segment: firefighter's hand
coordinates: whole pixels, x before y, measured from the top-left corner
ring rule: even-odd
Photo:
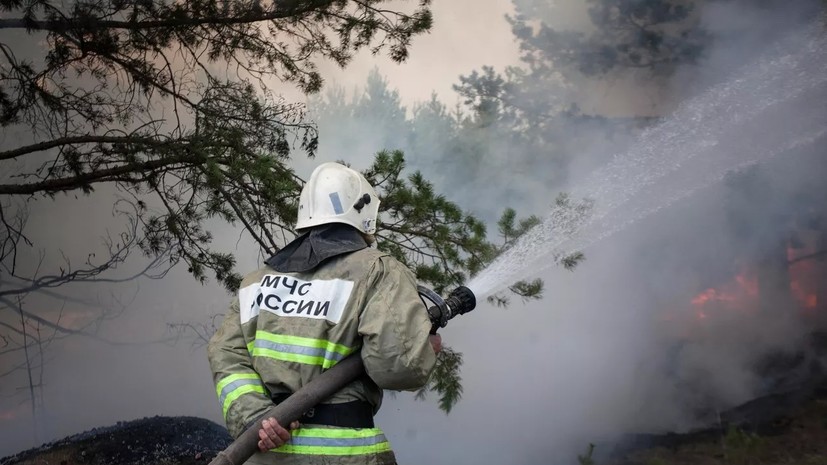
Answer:
[[[259,437],[258,448],[263,452],[280,447],[282,445],[289,440],[291,436],[289,431],[280,425],[276,419],[271,417],[262,421],[262,426],[259,430]],[[299,422],[295,421],[290,426],[291,429],[295,429],[299,427]]]
[[[429,335],[429,339],[431,344],[434,351],[434,352],[438,354],[442,349],[442,345],[441,336],[438,334],[432,334],[434,335]]]

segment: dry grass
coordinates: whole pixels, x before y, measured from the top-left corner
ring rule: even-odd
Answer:
[[[79,462],[73,457],[76,453],[75,447],[69,446],[47,451],[30,458],[21,461],[16,465],[75,465]]]
[[[783,433],[773,436],[760,436],[732,428],[722,434],[717,441],[685,445],[672,450],[661,448],[634,452],[625,457],[611,461],[608,465],[827,465],[827,397],[810,402],[787,418],[780,420]]]

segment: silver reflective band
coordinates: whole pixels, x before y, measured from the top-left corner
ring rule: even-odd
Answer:
[[[323,348],[316,348],[294,345],[273,342],[271,341],[256,339],[253,344],[253,348],[267,349],[279,352],[319,357],[338,362],[342,360],[346,356],[336,352],[331,352],[327,351]]]
[[[386,442],[387,440],[384,434],[362,438],[334,438],[318,437],[296,436],[292,437],[288,444],[299,446],[320,446],[337,447],[368,446]]]
[[[223,406],[228,395],[229,395],[238,388],[247,385],[253,385],[262,386],[260,379],[239,379],[228,384],[223,388],[219,396],[219,405]]]

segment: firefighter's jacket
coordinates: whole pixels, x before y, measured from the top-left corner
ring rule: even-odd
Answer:
[[[410,270],[387,254],[371,248],[359,237],[361,244],[333,252],[311,251],[310,269],[292,264],[285,268],[300,271],[283,272],[267,266],[246,276],[242,282],[238,296],[222,325],[210,341],[208,352],[220,405],[229,431],[236,437],[258,417],[274,405],[270,397],[294,392],[351,353],[360,351],[367,374],[337,392],[328,402],[339,403],[360,400],[369,402],[377,412],[382,401],[382,389],[411,390],[424,386],[435,363],[435,355],[428,339],[430,324],[425,307],[418,295],[415,278]],[[254,463],[395,464],[387,439],[379,428],[354,429],[306,424],[294,431],[290,442],[267,453],[259,453],[250,460]],[[284,260],[271,260],[266,262],[285,270]]]

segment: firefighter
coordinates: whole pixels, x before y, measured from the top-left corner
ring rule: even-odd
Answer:
[[[359,350],[367,373],[309,412],[287,429],[273,418],[264,419],[259,430],[259,452],[248,461],[253,464],[396,464],[394,455],[383,433],[372,420],[381,405],[383,389],[414,391],[426,383],[442,344],[438,335],[429,335],[431,324],[418,292],[413,272],[389,255],[373,247],[379,203],[375,190],[360,173],[336,162],[319,165],[301,191],[296,227],[300,235],[264,263],[264,267],[244,277],[231,310],[209,343],[208,355],[222,412],[230,433],[236,438],[259,416],[348,355]]]

